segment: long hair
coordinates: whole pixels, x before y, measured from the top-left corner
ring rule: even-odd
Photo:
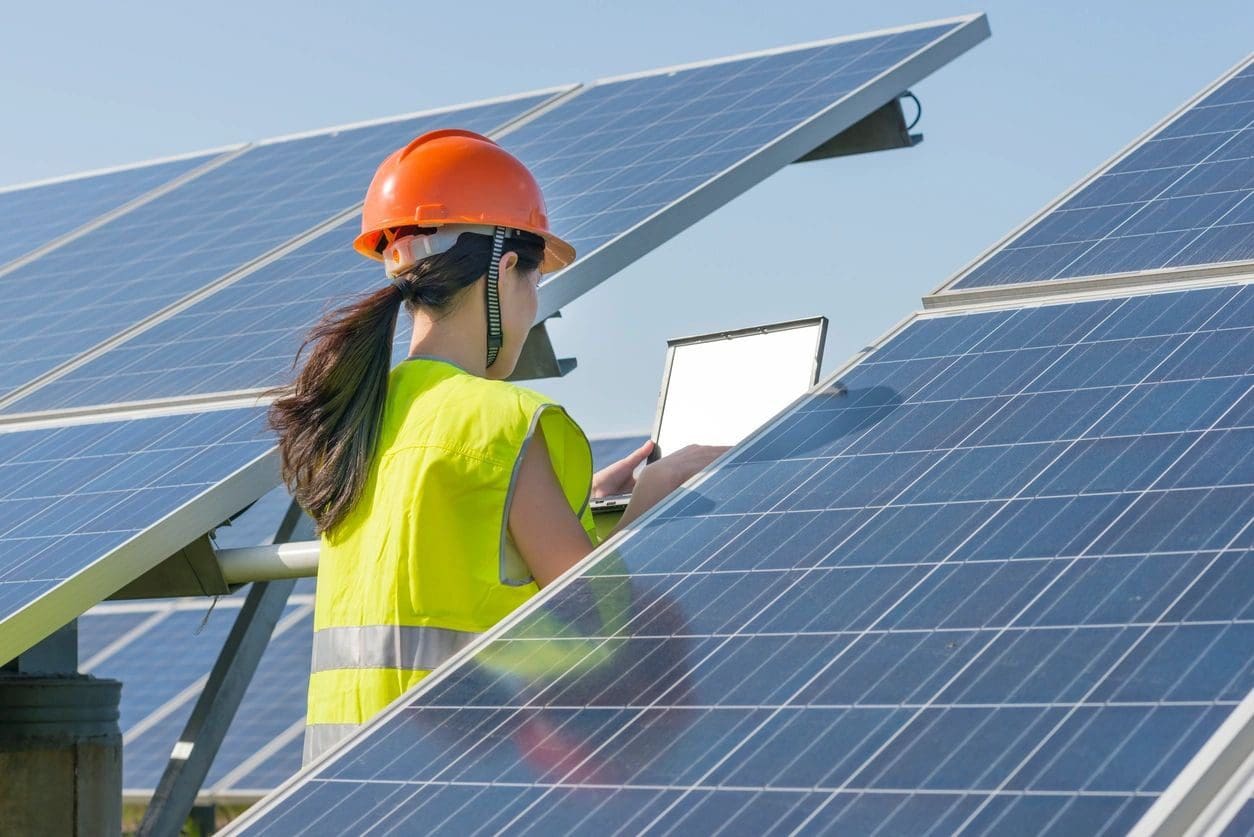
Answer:
[[[464,232],[449,251],[425,258],[394,284],[362,295],[323,316],[303,342],[293,366],[309,348],[308,359],[290,384],[276,388],[267,419],[278,437],[282,478],[299,504],[313,519],[319,533],[331,529],[347,515],[363,491],[377,444],[386,397],[396,323],[402,303],[412,313],[420,309],[445,313],[460,300],[460,294],[486,273],[491,255],[491,237]],[[521,237],[507,239],[504,252],[516,252],[520,271],[537,269],[543,257],[543,240],[523,233]]]

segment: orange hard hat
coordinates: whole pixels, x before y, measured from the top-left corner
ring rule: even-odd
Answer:
[[[362,232],[354,241],[355,250],[370,258],[387,262],[389,273],[396,273],[396,259],[385,259],[385,251],[394,242],[398,228],[467,225],[485,227],[491,236],[493,227],[521,230],[543,237],[546,246],[540,270],[547,273],[569,265],[575,259],[574,247],[550,232],[545,205],[539,185],[523,163],[487,137],[468,130],[444,129],[424,133],[383,161],[368,188],[362,212]],[[412,260],[399,255],[400,266],[412,264]]]

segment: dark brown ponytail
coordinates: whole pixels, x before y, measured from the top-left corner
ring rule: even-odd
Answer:
[[[362,493],[378,440],[380,424],[385,404],[396,322],[403,302],[411,312],[418,308],[441,311],[455,304],[462,292],[485,274],[491,253],[491,237],[465,232],[449,251],[426,258],[393,285],[365,294],[326,315],[311,331],[297,355],[297,363],[308,347],[310,355],[292,383],[275,389],[268,417],[271,428],[277,432],[282,478],[301,507],[313,518],[319,532],[331,529],[346,516]],[[543,242],[538,237],[508,238],[504,252],[516,252],[523,272],[537,268],[543,255]]]

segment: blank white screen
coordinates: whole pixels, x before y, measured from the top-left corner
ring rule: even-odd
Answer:
[[[657,441],[663,456],[690,444],[735,445],[811,388],[821,326],[815,325],[676,346],[673,353]]]

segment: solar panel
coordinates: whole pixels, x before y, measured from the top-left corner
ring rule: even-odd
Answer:
[[[274,483],[273,438],[264,430],[264,409],[248,408],[41,428],[0,427],[0,659],[11,659],[154,565],[171,552],[203,534]]]
[[[179,738],[237,611],[210,614],[207,628],[194,637],[190,632],[206,617],[207,605],[178,613],[186,616],[184,623],[143,637],[132,645],[135,658],[118,660],[94,673],[119,679],[125,684],[144,684],[143,691],[156,693],[152,698],[123,693],[121,726],[125,737],[123,789],[128,799],[150,798],[169,760],[172,747]],[[295,723],[303,723],[312,637],[312,600],[305,596],[291,600],[261,660],[203,786],[207,792],[224,776],[265,751],[265,747]],[[167,651],[166,661],[177,660],[165,672],[147,671],[137,655],[154,656]],[[262,788],[252,799],[258,798],[272,788]]]
[[[554,228],[575,246],[581,260],[543,283],[540,315],[545,317],[630,262],[777,170],[797,160],[988,36],[987,18],[976,15],[597,82],[509,134],[503,144],[527,164],[541,181]]]
[[[1252,56],[1164,123],[1060,199],[950,282],[945,288],[955,290],[1162,269],[1176,269],[1254,259],[1254,91],[1254,60]]]
[[[95,613],[89,611],[78,618],[78,657],[82,671],[90,671],[92,662],[103,654],[107,654],[113,645],[127,642],[134,632],[160,615],[152,610],[136,610],[129,609]]]
[[[365,184],[382,158],[422,132],[452,124],[481,131],[493,130],[552,97],[554,90],[490,103],[435,111],[373,124],[259,144],[176,189],[125,214],[73,242],[7,274],[0,286],[0,302],[8,313],[0,343],[0,397],[243,266],[358,204]],[[75,298],[90,301],[91,316],[67,315],[67,297],[58,288],[73,288]]]
[[[127,779],[134,773],[140,754],[130,744],[164,719],[173,719],[174,731],[161,741],[159,771],[164,765],[200,690],[193,685],[207,676],[239,610],[236,601],[210,612],[207,602],[190,602],[191,607],[174,607],[172,601],[166,616],[120,650],[90,669],[87,673],[121,680],[125,685],[120,706],[119,726],[127,746],[124,763]]]
[[[581,259],[541,286],[541,319],[752,185],[895,98],[901,91],[988,35],[986,19],[976,16],[599,82],[549,108],[501,138],[501,143],[528,164],[542,184],[553,228],[575,244]],[[331,300],[379,286],[379,269],[350,250],[358,221],[350,220],[14,403],[9,413],[273,386],[290,375],[292,357],[306,332]],[[397,341],[396,360],[404,356],[409,342],[404,334]],[[368,170],[358,172],[357,191],[367,182]]]
[[[1254,443],[1254,286],[1241,285],[1003,310],[919,316],[734,453],[710,474],[474,649],[240,823],[246,834],[417,827],[433,833],[713,830],[858,833],[1114,833],[1126,831],[1254,685]]]
[[[111,212],[209,161],[214,154],[199,154],[137,166],[0,190],[0,228],[5,231],[0,243],[0,268],[13,261],[107,213]]]

